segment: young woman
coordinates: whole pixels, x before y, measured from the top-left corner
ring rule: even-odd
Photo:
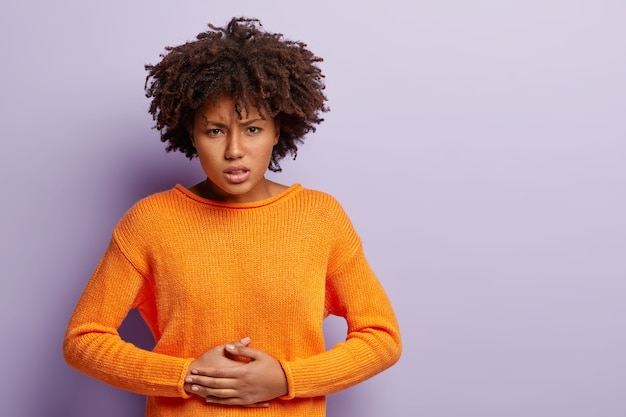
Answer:
[[[297,144],[322,121],[320,114],[326,111],[323,76],[317,64],[320,60],[301,43],[284,39],[282,35],[265,32],[256,19],[233,19],[223,28],[211,25],[192,42],[169,48],[158,64],[147,66],[146,94],[152,100],[150,109],[168,151],[181,151],[191,159],[197,156],[207,179],[187,189],[180,185],[137,202],[122,218],[113,231],[111,242],[85,289],[70,320],[64,341],[64,356],[71,366],[111,385],[147,396],[147,416],[325,416],[325,395],[350,387],[388,368],[398,360],[401,349],[398,325],[388,298],[366,260],[359,238],[338,202],[329,195],[297,184],[286,186],[265,179],[266,170],[280,171],[279,161],[288,154],[296,155]],[[121,339],[117,330],[131,309],[138,308],[157,341],[152,351],[143,350]],[[346,318],[348,328],[346,340],[326,352],[321,323],[329,313]]]

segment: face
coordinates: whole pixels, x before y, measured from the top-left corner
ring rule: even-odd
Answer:
[[[193,144],[196,150],[202,167],[207,177],[206,181],[198,186],[203,197],[226,202],[249,202],[261,200],[271,196],[269,181],[264,178],[269,164],[273,148],[278,142],[279,130],[273,119],[267,115],[262,116],[254,106],[250,106],[247,114],[244,110],[240,119],[235,109],[235,101],[230,97],[223,97],[208,103],[196,113],[191,134]]]

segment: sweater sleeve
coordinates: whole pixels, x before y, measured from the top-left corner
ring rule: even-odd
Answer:
[[[396,363],[401,354],[401,341],[398,323],[393,309],[384,289],[367,262],[360,240],[344,212],[339,210],[337,228],[340,236],[337,240],[335,254],[331,256],[331,263],[326,282],[326,306],[328,313],[346,318],[348,330],[346,340],[325,352],[311,357],[281,362],[288,381],[288,395],[283,398],[308,397],[330,394],[347,388],[365,380],[381,372]]]
[[[130,310],[140,304],[146,280],[128,260],[113,238],[78,302],[70,321],[64,338],[63,351],[65,358],[69,365],[93,377],[118,388],[145,395],[189,398],[183,387],[188,367],[192,359],[178,358],[143,350],[121,339],[117,330]]]

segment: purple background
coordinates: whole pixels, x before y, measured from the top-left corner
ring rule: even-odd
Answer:
[[[258,16],[269,29],[306,42],[324,61],[331,111],[317,133],[309,137],[296,162],[287,162],[277,180],[332,192],[343,204],[365,242],[367,254],[397,310],[404,337],[404,355],[396,366],[361,385],[330,397],[329,416],[499,416],[626,416],[626,166],[626,24],[626,3],[617,0],[441,1],[298,2],[277,0],[228,2],[190,1],[2,1],[0,8],[0,122],[3,144],[0,272],[2,416],[91,417],[143,415],[143,399],[92,380],[64,365],[60,344],[70,312],[107,243],[114,223],[135,200],[178,183],[190,185],[201,178],[199,169],[180,155],[165,155],[151,121],[143,93],[144,63],[156,63],[164,47],[192,39],[209,21],[221,25],[234,15]],[[123,332],[138,344],[147,343],[145,331],[132,315]],[[341,337],[343,323],[332,320],[327,329],[331,343]]]

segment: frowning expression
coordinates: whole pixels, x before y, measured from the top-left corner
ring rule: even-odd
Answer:
[[[259,113],[255,106],[250,105],[247,112],[243,110],[240,117],[235,108],[235,102],[232,97],[225,96],[209,102],[195,113],[193,126],[190,133],[202,167],[207,177],[204,197],[227,202],[248,202],[261,200],[270,196],[268,189],[268,182],[265,178],[274,146],[278,141],[280,131],[273,118],[266,114]]]

